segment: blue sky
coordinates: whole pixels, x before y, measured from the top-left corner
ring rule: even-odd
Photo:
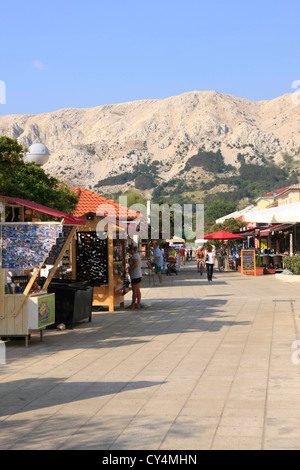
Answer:
[[[224,1],[166,0],[143,2],[135,0],[120,1],[82,0],[9,0],[1,4],[0,41],[0,85],[6,83],[5,105],[0,91],[0,114],[26,114],[47,112],[67,107],[90,107],[141,99],[160,99],[190,91],[212,90],[254,100],[271,99],[292,91],[292,82],[300,79],[300,2],[295,0],[252,1],[246,2],[232,0]]]

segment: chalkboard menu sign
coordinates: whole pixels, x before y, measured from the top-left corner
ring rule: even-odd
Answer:
[[[255,250],[241,250],[241,274],[243,275],[244,270],[245,271],[253,271],[255,276],[256,274],[256,267]]]
[[[96,231],[89,232],[78,232],[77,237],[77,254],[76,279],[80,281],[87,281],[94,286],[100,286],[104,284],[108,284],[108,252],[107,239],[100,239],[97,235]]]

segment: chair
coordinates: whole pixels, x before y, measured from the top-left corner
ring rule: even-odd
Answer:
[[[142,279],[145,277],[148,277],[149,281],[149,287],[151,284],[152,281],[152,285],[155,286],[155,273],[148,267],[147,262],[149,260],[145,259],[142,259],[141,266],[143,278]]]
[[[282,268],[282,257],[280,256],[274,256],[273,259],[273,265],[275,269],[278,268]]]
[[[263,255],[262,258],[262,263],[264,267],[269,267],[271,263],[271,257],[268,255]]]

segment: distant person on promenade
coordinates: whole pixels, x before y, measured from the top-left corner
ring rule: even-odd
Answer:
[[[157,241],[156,241],[154,242],[153,243],[153,259],[152,263],[148,262],[147,264],[150,269],[154,269],[155,272],[158,276],[160,284],[162,284],[162,275],[161,273],[163,265],[163,257]]]
[[[206,250],[206,261],[207,277],[208,281],[212,281],[213,270],[215,259],[214,253],[212,251],[212,247],[211,245],[207,245]]]
[[[138,252],[138,246],[131,246],[129,250],[131,257],[129,261],[129,266],[128,271],[131,279],[132,291],[132,300],[131,305],[126,308],[133,308],[131,309],[137,308],[137,309],[141,308],[141,297],[140,284],[142,279],[141,260],[140,256]]]
[[[179,254],[180,252],[180,260],[181,266],[184,265],[185,265],[186,257],[186,251],[183,245],[180,249]]]
[[[197,267],[197,270],[199,273],[200,269],[200,262],[202,262],[204,268],[205,262],[205,251],[203,247],[199,247],[196,252]]]

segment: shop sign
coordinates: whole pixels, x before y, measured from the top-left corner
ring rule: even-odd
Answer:
[[[39,297],[38,300],[38,328],[54,323],[55,319],[55,296],[54,294],[52,295],[48,295]]]

